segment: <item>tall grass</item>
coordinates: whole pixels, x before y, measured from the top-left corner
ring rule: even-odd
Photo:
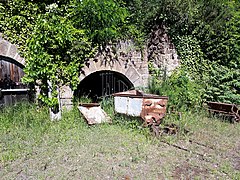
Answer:
[[[84,127],[82,118],[79,115],[76,109],[70,112],[65,112],[61,121],[57,122],[50,121],[48,108],[44,107],[39,107],[33,104],[26,103],[22,103],[11,107],[6,107],[1,110],[0,117],[0,161],[3,162],[15,159],[21,154],[26,154],[31,153],[33,147],[37,146],[43,142],[46,135],[51,136],[55,138],[55,140],[63,138],[65,132],[69,129],[78,126]]]
[[[0,162],[4,163],[32,153],[36,147],[40,146],[44,144],[50,146],[54,146],[60,143],[64,143],[72,139],[78,138],[77,141],[81,139],[85,141],[82,137],[86,137],[91,129],[96,132],[104,129],[109,129],[109,124],[98,126],[88,126],[85,120],[81,115],[76,107],[73,108],[73,110],[64,112],[61,121],[51,121],[49,117],[49,112],[48,108],[44,107],[39,107],[33,104],[23,103],[10,107],[6,107],[1,110],[0,117]],[[141,126],[141,120],[134,118],[130,118],[126,116],[115,114],[112,99],[104,99],[101,103],[101,107],[106,111],[108,115],[112,118],[113,122],[111,125],[113,130],[118,129],[126,130],[137,134],[147,132],[147,130],[143,130]]]
[[[80,177],[87,177],[90,169],[93,173],[92,177],[99,177],[94,173],[101,174],[101,177],[106,177],[106,171],[110,172],[114,171],[116,179],[125,173],[126,168],[131,170],[137,177],[141,176],[145,178],[145,174],[138,175],[148,169],[152,170],[147,174],[152,178],[164,161],[174,162],[170,166],[176,165],[185,158],[189,158],[192,154],[186,156],[180,153],[179,148],[175,151],[169,146],[164,147],[163,140],[169,144],[177,144],[179,139],[183,140],[187,140],[185,145],[189,145],[189,139],[197,141],[211,147],[214,146],[222,151],[228,151],[229,148],[233,149],[239,136],[240,126],[232,127],[230,123],[223,122],[213,118],[207,118],[205,112],[199,111],[198,113],[189,111],[182,112],[181,117],[177,114],[172,113],[167,115],[163,121],[163,125],[174,123],[180,127],[180,133],[173,135],[165,135],[158,138],[151,136],[148,128],[143,128],[141,119],[133,117],[133,118],[114,113],[113,99],[106,99],[101,102],[101,106],[113,120],[113,124],[103,124],[89,127],[75,106],[72,111],[64,112],[61,121],[52,121],[49,119],[48,108],[42,107],[40,108],[32,104],[19,104],[15,106],[2,109],[0,115],[0,167],[3,167],[6,175],[6,179],[12,179],[16,175],[10,172],[6,168],[20,165],[24,173],[30,173],[24,170],[25,167],[29,168],[36,173],[44,177],[48,176],[52,173],[57,177],[61,177],[62,170],[69,179],[68,168],[75,172],[76,167],[82,166],[77,173],[83,172]],[[171,174],[171,169],[166,168],[164,173]],[[184,129],[190,130],[188,134],[184,134]],[[112,163],[113,169],[106,168]],[[41,170],[45,165],[48,166],[46,170]],[[197,152],[201,149],[192,149]],[[235,171],[227,169],[231,173]],[[19,172],[18,167],[15,171]],[[123,170],[122,174],[119,170]],[[158,167],[155,169],[151,168]]]
[[[64,112],[61,121],[51,121],[49,117],[49,110],[45,107],[39,107],[33,104],[20,104],[10,107],[2,108],[0,115],[0,162],[4,163],[32,153],[38,146],[46,145],[47,146],[56,146],[60,143],[61,145],[68,141],[86,141],[89,134],[93,132],[101,136],[101,132],[105,131],[111,134],[115,134],[121,131],[135,134],[139,134],[151,141],[155,141],[151,135],[149,129],[142,126],[143,120],[137,117],[131,117],[122,115],[115,113],[114,108],[113,99],[109,98],[101,101],[101,106],[112,119],[113,123],[111,124],[105,124],[98,126],[88,126],[86,122],[75,106],[72,111]],[[205,111],[182,111],[181,116],[172,112],[167,115],[162,122],[162,126],[173,123],[179,126],[180,132],[175,136],[166,138],[178,140],[180,138],[188,137],[189,134],[185,134],[184,131],[186,129],[191,133],[195,131],[199,131],[199,129],[208,127],[208,124],[215,125],[221,132],[221,128],[225,130],[228,125],[224,125],[223,123],[216,123],[209,121]]]

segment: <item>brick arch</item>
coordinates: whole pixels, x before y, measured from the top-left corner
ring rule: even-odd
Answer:
[[[99,50],[94,58],[85,63],[84,67],[81,69],[81,73],[79,79],[82,80],[87,76],[95,72],[100,71],[112,71],[117,72],[124,75],[135,87],[147,87],[149,75],[148,64],[146,49],[142,50],[142,51],[137,49],[132,41],[119,41],[115,47],[110,45],[102,49]]]
[[[0,33],[0,58],[1,58],[7,61],[15,64],[22,68],[25,67],[25,62],[24,58],[23,58],[20,56],[17,48],[16,45],[12,44],[8,41],[3,39]]]
[[[148,68],[147,63],[142,61],[143,60],[138,61],[136,58],[135,61],[134,61],[114,60],[110,61],[92,60],[88,61],[83,68],[82,68],[80,77],[80,81],[91,74],[100,71],[110,71],[119,73],[125,76],[134,86],[135,87],[146,87],[148,79]]]

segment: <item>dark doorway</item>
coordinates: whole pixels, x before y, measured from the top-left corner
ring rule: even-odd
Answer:
[[[0,56],[0,107],[7,105],[12,105],[18,102],[27,101],[29,101],[29,95],[28,86],[24,84],[21,82],[21,78],[24,76],[23,67],[18,63],[12,59],[6,57]]]
[[[78,87],[77,92],[76,90],[74,96],[80,98],[78,97],[84,96],[90,98],[95,102],[99,100],[103,97],[105,97],[117,92],[120,92],[128,90],[133,88],[134,87],[132,83],[123,75],[121,73],[110,71],[100,71],[93,73],[88,76],[81,81]]]

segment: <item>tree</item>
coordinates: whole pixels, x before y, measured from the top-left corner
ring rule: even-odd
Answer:
[[[44,102],[50,106],[57,106],[57,86],[66,85],[70,85],[74,91],[79,81],[80,69],[83,65],[94,52],[97,44],[104,44],[121,36],[120,30],[125,24],[125,20],[128,14],[121,2],[112,0],[108,1],[84,0],[86,1],[70,0],[60,1],[55,3],[55,0],[45,1],[10,0],[5,3],[0,3],[0,18],[1,24],[0,29],[8,40],[15,44],[19,45],[21,54],[26,60],[25,76],[23,80],[28,83],[34,83],[40,86],[42,94],[38,97]],[[51,99],[48,96],[48,86],[47,81],[51,81],[52,95]]]
[[[53,4],[49,7],[49,11],[44,14],[40,14],[37,18],[35,23],[36,23],[32,32],[32,36],[27,41],[26,65],[24,81],[30,83],[34,83],[41,86],[42,93],[39,97],[42,101],[46,103],[50,106],[56,106],[58,102],[57,99],[57,86],[66,85],[70,85],[73,90],[76,89],[79,79],[80,68],[82,67],[83,63],[91,54],[92,50],[91,43],[86,36],[85,31],[74,28],[71,21],[67,18],[59,15],[57,7],[57,4]],[[51,99],[48,96],[48,85],[47,81],[51,81],[52,95]]]
[[[100,44],[104,44],[108,43],[113,40],[125,37],[123,35],[124,29],[127,25],[127,18],[129,14],[127,10],[123,5],[122,1],[110,0],[82,0],[84,1],[73,0],[70,7],[69,13],[71,17],[76,28],[82,28],[86,30],[87,35],[91,38],[94,43]]]

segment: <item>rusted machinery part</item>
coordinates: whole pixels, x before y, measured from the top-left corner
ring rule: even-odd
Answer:
[[[239,122],[240,120],[240,111],[237,105],[233,104],[218,102],[207,102],[207,104],[209,112],[221,114],[226,116],[233,117],[231,118],[235,121],[232,122]]]
[[[142,118],[144,122],[143,124],[146,128],[146,126],[155,125],[160,125],[162,120],[165,116],[165,114],[163,113],[159,114],[153,113],[149,113],[144,116],[141,116],[141,118]]]
[[[160,129],[159,125],[154,125],[153,123],[150,127],[151,132],[152,132],[155,137],[159,137],[160,133]]]

